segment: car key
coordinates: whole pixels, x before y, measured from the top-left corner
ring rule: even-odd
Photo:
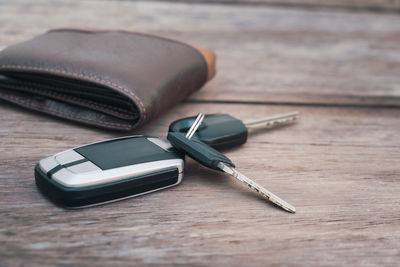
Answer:
[[[212,169],[222,171],[237,179],[253,189],[266,199],[272,202],[287,211],[295,213],[296,209],[291,205],[278,197],[260,185],[256,183],[235,169],[235,166],[230,159],[218,151],[214,149],[197,138],[192,135],[200,125],[201,123],[202,114],[199,114],[195,122],[188,132],[186,136],[180,132],[169,132],[167,138],[174,147],[185,152],[191,157],[203,165]]]
[[[244,122],[227,114],[213,114],[205,115],[204,119],[194,136],[200,140],[216,149],[220,150],[237,146],[245,143],[247,139],[249,130],[266,128],[264,129],[268,129],[288,124],[293,122],[299,119],[299,111],[290,113],[272,116],[252,121]],[[189,117],[177,120],[171,123],[169,127],[169,132],[177,132],[186,133],[192,125],[196,117]]]
[[[107,140],[67,150],[41,160],[35,167],[35,177],[36,183],[41,192],[55,202],[67,207],[85,207],[141,195],[176,185],[182,181],[184,165],[183,155],[168,143],[156,137],[137,135]]]

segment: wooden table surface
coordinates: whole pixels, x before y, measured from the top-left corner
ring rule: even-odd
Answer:
[[[0,1],[0,48],[28,39],[51,28],[68,27],[82,27],[135,30],[167,36],[215,50],[218,56],[218,75],[188,101],[176,107],[147,126],[129,134],[143,133],[165,137],[170,121],[200,112],[212,113],[222,112],[246,119],[296,110],[301,111],[301,120],[295,125],[253,134],[245,145],[225,152],[241,171],[295,206],[297,214],[289,214],[264,201],[228,176],[206,169],[190,159],[186,162],[184,182],[177,187],[132,199],[87,209],[71,211],[56,207],[39,193],[34,182],[33,167],[41,158],[78,145],[123,135],[115,132],[102,131],[31,112],[0,101],[0,265],[20,266],[67,265],[161,265],[264,266],[268,265],[379,266],[399,266],[400,255],[400,2],[387,0],[325,1],[321,3],[315,0],[191,1],[187,3],[112,1]]]

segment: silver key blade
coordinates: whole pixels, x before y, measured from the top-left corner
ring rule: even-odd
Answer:
[[[186,138],[190,140],[193,136],[195,132],[196,132],[198,128],[201,124],[204,118],[204,114],[203,113],[199,113],[191,127],[188,131],[186,135]]]
[[[296,111],[297,112],[292,112],[290,113],[272,116],[264,118],[246,122],[244,122],[245,126],[249,129],[258,128],[271,128],[291,123],[299,119],[299,117],[300,113]]]
[[[229,174],[253,189],[265,198],[285,210],[292,213],[295,213],[296,211],[295,207],[280,198],[269,191],[263,187],[259,185],[232,167],[228,166],[223,163],[219,162],[218,166],[221,170]]]

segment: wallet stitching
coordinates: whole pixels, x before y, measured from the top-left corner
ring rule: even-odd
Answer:
[[[54,92],[48,89],[40,89],[34,88],[24,85],[16,85],[8,84],[5,86],[13,88],[27,88],[29,91],[38,92],[38,93],[42,91],[46,92],[50,96],[59,97],[86,104],[90,107],[94,108],[98,108],[100,111],[107,112],[114,112],[114,114],[119,114],[123,116],[129,114],[127,111],[116,107],[110,106],[100,103],[93,103],[92,101],[88,100],[81,99],[77,97],[67,95],[59,93]],[[33,85],[35,84],[31,83],[29,83]],[[56,88],[58,87],[53,87]]]
[[[46,107],[43,109],[45,109],[52,112],[56,114],[64,115],[68,117],[79,119],[83,121],[91,122],[92,121],[97,123],[98,124],[107,126],[108,125],[114,125],[122,127],[125,129],[130,129],[130,127],[125,124],[116,123],[110,122],[104,122],[96,120],[86,118],[79,116],[72,115],[61,111],[56,110],[51,108]],[[39,107],[31,102],[33,101],[26,100],[22,100],[19,98],[15,96],[8,95],[1,93],[0,94],[15,101],[23,104],[29,107],[33,108],[37,108]]]
[[[24,81],[16,80],[12,82],[19,84],[18,85],[22,84],[23,86],[27,86],[29,85],[37,87],[41,87],[52,88],[64,90],[67,89],[59,86],[55,86],[48,84],[42,84],[30,81]],[[125,100],[119,99],[122,101],[127,104],[132,106],[132,101],[123,99]],[[111,108],[125,112],[126,111],[122,109],[117,107],[112,106],[108,106],[111,110]],[[83,84],[83,81],[79,80],[74,80],[74,83],[78,85]],[[60,94],[67,95],[65,92],[57,92]],[[108,104],[98,103],[96,104],[101,105],[106,105]],[[52,90],[50,89],[44,89],[40,88],[40,90]],[[126,96],[124,95],[123,95],[124,97]]]
[[[92,119],[85,118],[80,116],[73,115],[47,107],[42,108],[44,109],[52,112],[55,114],[63,115],[72,118],[79,119],[83,121],[90,122],[94,122],[99,125],[109,126],[113,126],[113,125],[122,127],[124,129],[128,130],[131,128],[125,124],[109,122],[104,122]],[[7,98],[11,99],[17,102],[25,105],[32,108],[38,108],[38,106],[28,100],[23,100],[15,96],[5,94],[0,92],[0,95],[2,95]]]
[[[53,96],[55,97],[59,96],[62,98],[69,99],[78,103],[84,104],[88,105],[88,106],[98,110],[99,111],[104,112],[108,112],[112,113],[108,115],[111,115],[118,116],[118,114],[123,116],[127,114],[125,113],[119,112],[115,110],[107,110],[107,107],[102,106],[97,104],[98,103],[93,103],[87,100],[82,100],[78,98],[71,96],[64,95],[52,92],[48,90],[44,90],[48,92],[49,96]],[[39,91],[40,90],[34,89],[33,88],[29,90],[35,91]]]
[[[64,97],[69,98],[73,100],[76,99],[77,101],[81,101],[83,103],[87,102],[87,104],[97,105],[100,107],[116,110],[114,111],[118,111],[122,113],[128,113],[126,110],[113,106],[101,103],[97,103],[90,100],[82,99],[78,97],[74,96],[71,96],[64,93],[54,92],[50,90],[52,89],[41,89],[30,87],[28,86],[41,86],[40,84],[31,82],[25,82],[25,81],[20,85],[16,85],[16,87],[18,86],[27,88],[30,90],[34,90],[38,92],[42,91],[46,91],[50,94],[58,95]],[[51,87],[57,89],[64,89],[64,88],[57,86],[44,85],[47,87]],[[15,86],[11,84],[7,84],[7,86]]]
[[[115,87],[129,94],[135,98],[139,103],[142,109],[143,113],[143,120],[147,119],[146,118],[146,109],[143,102],[141,100],[137,95],[123,87],[111,81],[102,79],[94,76],[90,76],[72,72],[66,71],[50,68],[45,68],[32,66],[14,65],[1,65],[0,68],[4,68],[26,69],[31,70],[50,71],[58,73],[81,77],[94,81],[107,84]],[[139,122],[141,119],[140,117]]]
[[[59,28],[57,29],[53,29],[48,31],[47,33],[56,32],[60,32],[64,31],[75,32],[90,34],[105,33],[115,32],[124,33],[143,36],[151,38],[156,38],[160,40],[185,46],[194,50],[200,57],[206,70],[205,74],[206,74],[205,82],[207,82],[208,76],[208,68],[209,68],[206,60],[203,54],[194,46],[188,43],[178,40],[168,38],[163,36],[145,33],[125,30],[109,30],[105,29],[101,30],[86,29],[74,28]]]
[[[151,34],[140,32],[124,30],[111,30],[105,29],[101,30],[97,30],[74,28],[59,28],[57,29],[53,29],[46,32],[46,33],[59,32],[76,32],[89,34],[108,33],[116,32],[120,33],[124,33],[143,36],[151,38],[155,38],[160,40],[178,44],[188,47],[197,51],[200,56],[203,57],[201,53],[192,45],[188,43],[179,40],[171,39],[170,38],[159,35]]]
[[[65,97],[66,99],[75,100],[82,103],[83,104],[87,104],[90,106],[99,108],[103,108],[114,109],[114,111],[122,113],[127,113],[125,110],[115,107],[100,103],[93,103],[92,101],[88,100],[81,99],[77,97],[54,92],[48,89],[39,89],[30,87],[26,85],[16,85],[8,84],[5,86],[15,88],[25,88],[31,91],[40,93],[41,91],[45,92],[49,94],[49,96],[56,96]],[[33,86],[34,86],[34,83],[28,83]],[[57,88],[59,87],[55,87],[53,88]]]

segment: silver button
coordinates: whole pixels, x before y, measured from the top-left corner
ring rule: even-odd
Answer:
[[[40,160],[39,165],[42,171],[46,173],[58,165],[57,161],[55,160],[54,156],[51,156],[44,159]]]
[[[95,171],[100,171],[101,169],[91,162],[89,161],[86,162],[68,167],[67,166],[67,170],[71,171],[71,172],[79,174],[79,173],[83,173]]]
[[[72,162],[84,159],[84,157],[75,151],[73,150],[69,150],[64,152],[63,152],[58,155],[56,155],[56,159],[59,163],[60,165],[64,165]]]
[[[151,142],[160,147],[166,151],[170,151],[168,150],[172,148],[172,146],[168,141],[168,143],[158,138],[153,138],[151,137],[146,139]]]

